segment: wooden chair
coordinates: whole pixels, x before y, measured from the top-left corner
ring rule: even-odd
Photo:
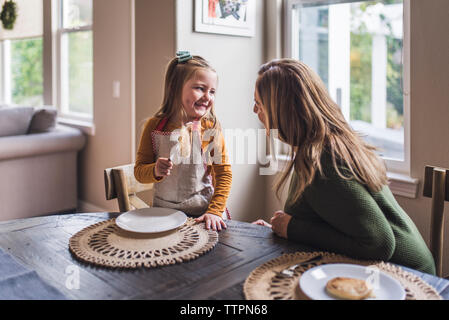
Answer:
[[[441,277],[442,276],[443,256],[444,224],[444,202],[449,200],[449,169],[430,166],[426,166],[425,169],[423,196],[432,198],[431,217],[431,222],[430,231],[431,235],[430,240],[430,249],[433,255],[435,262],[437,275]]]
[[[136,209],[147,208],[153,204],[148,204],[138,197],[137,197],[136,193],[153,189],[153,184],[142,184],[136,181],[134,174],[134,164],[129,164],[106,169],[104,171],[104,176],[106,196],[107,201],[117,198],[120,212],[124,212]]]

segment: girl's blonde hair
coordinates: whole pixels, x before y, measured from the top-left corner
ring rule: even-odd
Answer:
[[[162,105],[155,115],[157,117],[169,118],[174,118],[180,114],[182,120],[187,118],[184,110],[182,107],[182,91],[185,83],[197,74],[195,73],[205,69],[217,73],[203,57],[194,55],[191,59],[182,62],[178,62],[178,58],[174,58],[168,63],[165,76],[164,95]],[[213,103],[211,108],[205,117],[212,121],[214,127],[216,126],[217,122]]]
[[[352,130],[344,118],[338,105],[331,99],[323,82],[315,72],[302,62],[292,59],[280,59],[271,61],[261,66],[256,84],[256,89],[267,118],[269,129],[278,129],[279,138],[291,146],[291,161],[275,185],[276,194],[279,199],[280,190],[285,184],[293,167],[298,175],[298,183],[297,188],[294,192],[293,200],[297,201],[301,196],[304,190],[313,180],[317,172],[324,176],[321,160],[324,151],[331,156],[333,166],[340,177],[347,180],[354,179],[363,184],[370,190],[374,192],[379,191],[387,182],[386,169],[384,164],[375,153],[376,148],[364,142],[360,136]]]

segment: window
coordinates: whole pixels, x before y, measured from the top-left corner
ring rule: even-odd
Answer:
[[[408,58],[403,48],[407,48],[407,38],[403,36],[409,32],[404,13],[408,0],[379,0],[375,1],[347,0],[289,0],[287,8],[287,54],[306,63],[318,73],[326,85],[332,98],[337,102],[353,129],[361,133],[368,142],[378,147],[380,155],[387,160],[389,170],[408,172],[409,163],[408,154],[407,112],[408,108],[407,64]]]
[[[91,123],[93,116],[93,49],[92,26],[93,0],[15,0],[19,14],[12,30],[6,30],[0,26],[0,103],[5,104],[36,105],[55,105],[59,111],[59,117],[68,120],[79,120],[82,124]]]
[[[60,107],[60,111],[63,117],[80,120],[87,120],[92,119],[93,111],[93,50],[92,27],[92,0],[59,0],[59,26],[57,34],[58,38],[59,68],[59,86],[58,103]]]
[[[42,26],[43,16],[43,11],[42,2],[38,1],[34,1],[30,3],[25,0],[15,0],[20,11],[12,30],[7,30],[2,27],[0,33],[1,59],[1,100],[3,104],[34,105],[43,105],[43,30]]]

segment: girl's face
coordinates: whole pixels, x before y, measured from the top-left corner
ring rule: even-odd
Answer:
[[[182,93],[182,105],[187,116],[187,122],[198,120],[208,113],[214,102],[217,83],[217,76],[215,72],[207,69],[201,69],[196,72],[195,76],[188,80],[184,85]]]
[[[260,121],[264,126],[266,130],[267,134],[269,134],[268,127],[267,123],[268,123],[266,115],[263,107],[258,93],[256,89],[254,95],[254,103],[253,112],[256,113]]]

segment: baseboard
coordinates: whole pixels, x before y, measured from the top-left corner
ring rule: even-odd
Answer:
[[[110,210],[103,208],[100,207],[88,202],[82,200],[78,200],[78,207],[77,209],[79,213],[99,212],[109,212]]]

